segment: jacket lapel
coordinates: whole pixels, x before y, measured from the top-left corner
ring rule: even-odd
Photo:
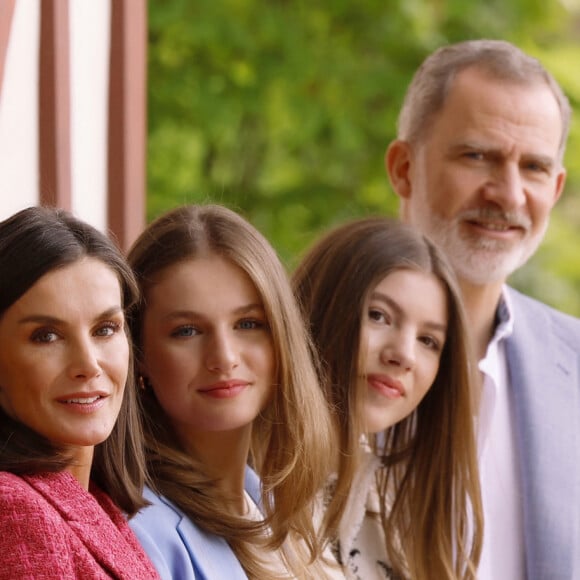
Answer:
[[[97,563],[114,578],[125,578],[133,563],[143,569],[145,560],[138,562],[137,547],[129,541],[132,536],[124,517],[108,497],[98,489],[94,489],[95,495],[84,490],[78,483],[73,476],[66,472],[44,474],[39,477],[32,476],[27,478],[29,482],[60,515]]]
[[[527,574],[528,579],[563,578],[575,578],[580,571],[575,568],[574,555],[580,547],[580,538],[578,534],[580,495],[580,400],[578,368],[578,354],[558,337],[549,309],[513,293],[515,323],[513,335],[506,341],[506,351],[509,367],[511,390],[518,443],[522,481]]]
[[[195,577],[204,580],[211,580],[217,578],[227,578],[233,580],[247,580],[246,574],[226,541],[221,537],[207,533],[193,524],[188,518],[182,517],[177,527],[177,531],[183,539],[195,568]]]

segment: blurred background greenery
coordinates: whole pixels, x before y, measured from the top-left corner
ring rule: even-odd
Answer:
[[[239,211],[268,237],[290,269],[316,234],[332,225],[356,216],[375,214],[397,215],[397,202],[384,171],[383,158],[387,143],[395,136],[397,114],[411,76],[427,54],[442,44],[477,37],[508,39],[541,60],[561,83],[576,111],[580,103],[580,0],[309,0],[149,0],[148,220],[178,204],[214,201]],[[566,156],[568,179],[565,194],[555,209],[548,235],[537,255],[511,281],[515,286],[565,311],[580,316],[580,128],[574,120]]]

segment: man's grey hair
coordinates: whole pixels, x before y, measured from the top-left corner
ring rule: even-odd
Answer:
[[[560,110],[562,121],[562,133],[559,149],[560,157],[563,158],[571,117],[571,108],[568,100],[559,84],[537,59],[530,56],[517,47],[506,41],[481,39],[462,42],[442,47],[427,57],[415,74],[408,88],[398,120],[398,138],[413,145],[426,136],[437,113],[442,109],[457,74],[470,67],[475,67],[491,77],[499,81],[529,86],[544,84],[550,89],[556,100]]]

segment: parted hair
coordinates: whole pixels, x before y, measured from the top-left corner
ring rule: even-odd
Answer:
[[[118,278],[125,312],[137,299],[138,288],[131,270],[114,242],[103,233],[64,210],[45,207],[30,207],[22,210],[0,223],[0,317],[44,275],[57,269],[71,265],[86,257],[94,258],[101,261],[115,273]],[[130,361],[128,377],[118,418],[109,437],[96,447],[90,477],[130,516],[144,505],[142,494],[145,467],[142,432],[134,379],[133,366]],[[71,458],[68,453],[0,409],[0,470],[21,474],[62,471],[70,464]]]
[[[557,81],[544,67],[541,62],[507,41],[499,40],[480,39],[461,42],[441,47],[426,58],[416,72],[407,90],[398,121],[398,139],[416,144],[427,134],[436,115],[442,108],[458,73],[470,67],[477,68],[498,81],[529,86],[544,84],[550,89],[559,107],[562,121],[562,132],[559,151],[561,159],[564,153],[571,117],[571,108],[567,98]]]
[[[300,545],[307,546],[306,560],[318,558],[320,548],[312,518],[312,506],[315,495],[325,481],[331,449],[331,431],[328,407],[317,382],[317,374],[312,364],[307,333],[293,294],[286,270],[268,241],[251,225],[234,211],[219,205],[186,205],[170,211],[151,223],[133,245],[128,256],[142,290],[142,300],[134,312],[131,320],[139,359],[142,345],[142,325],[149,291],[165,268],[181,261],[216,255],[229,260],[247,273],[262,299],[273,341],[277,378],[272,399],[253,423],[250,461],[263,483],[262,501],[266,517],[264,522],[250,522],[225,510],[225,497],[200,460],[185,451],[168,417],[157,400],[151,387],[142,391],[144,404],[147,458],[154,488],[181,508],[196,525],[227,540],[249,577],[264,578],[264,570],[250,547],[263,541],[266,525],[270,529],[266,549],[277,549],[290,537],[300,538]]]
[[[465,317],[454,275],[443,256],[429,240],[409,226],[386,218],[372,217],[346,223],[323,236],[303,257],[293,276],[294,289],[310,329],[321,365],[320,378],[327,398],[336,410],[340,437],[340,457],[335,491],[326,510],[325,532],[334,539],[354,475],[363,427],[361,413],[362,384],[359,378],[364,362],[361,346],[361,325],[368,296],[382,279],[394,271],[407,270],[433,274],[445,288],[449,316],[446,339],[435,380],[426,395],[411,415],[370,440],[374,450],[383,462],[375,477],[381,502],[381,521],[385,533],[387,553],[397,576],[419,579],[474,578],[481,549],[482,515],[474,436],[472,390],[475,386],[474,369],[465,328]]]

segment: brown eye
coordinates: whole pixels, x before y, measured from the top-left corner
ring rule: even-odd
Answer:
[[[33,342],[40,343],[50,343],[56,341],[59,337],[57,333],[53,330],[49,329],[38,329],[32,334],[31,339]]]

